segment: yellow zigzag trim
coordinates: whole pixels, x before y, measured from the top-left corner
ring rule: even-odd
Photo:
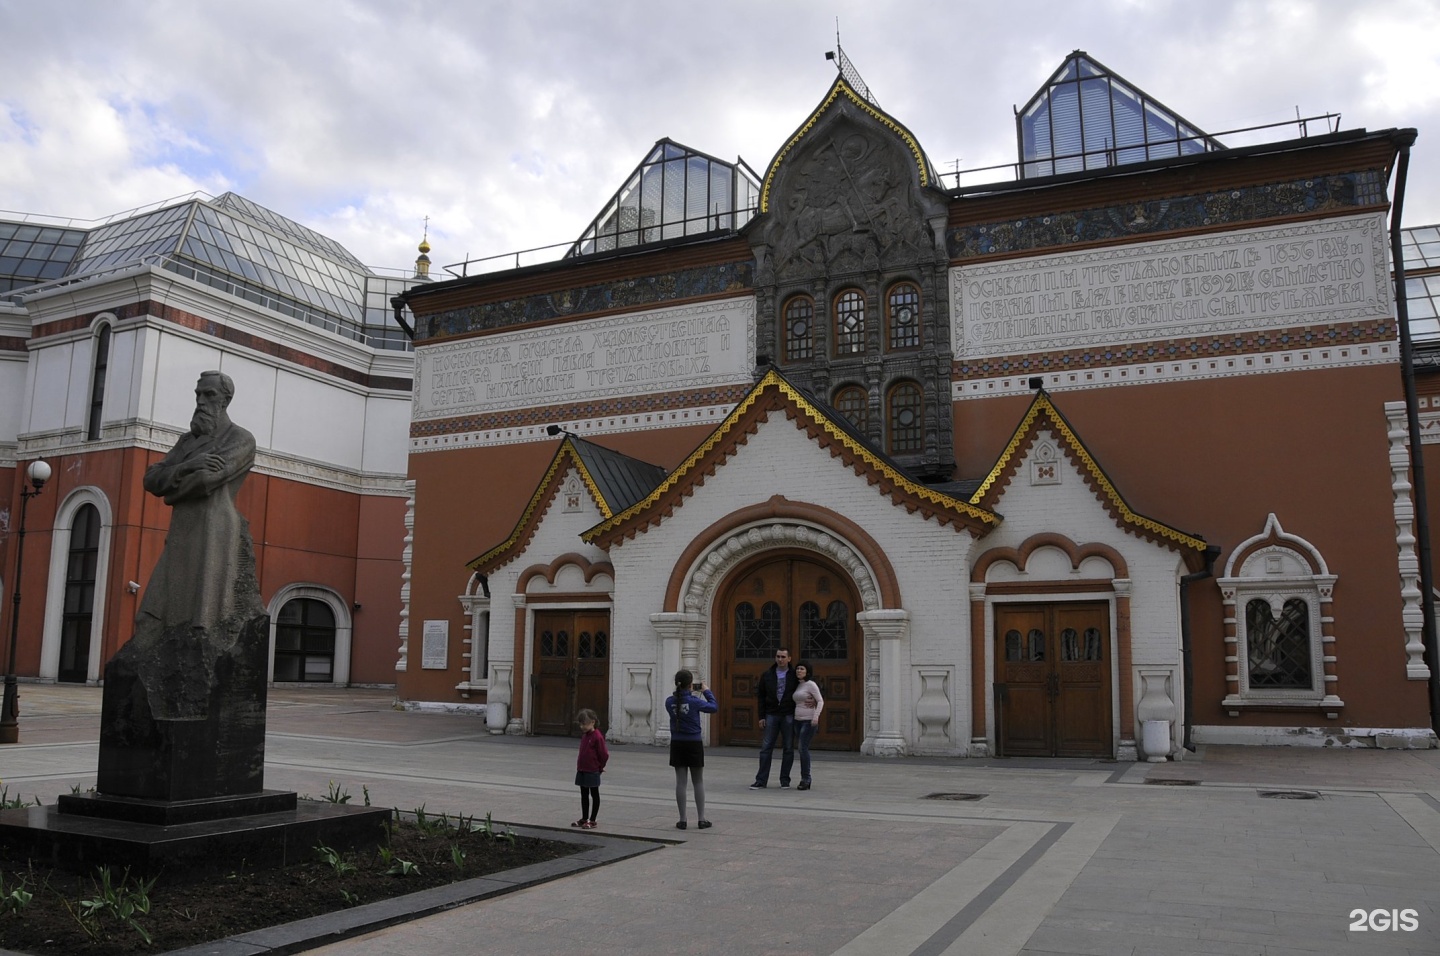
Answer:
[[[647,497],[630,508],[582,534],[582,540],[589,543],[654,504],[730,433],[744,414],[769,386],[775,386],[826,431],[830,436],[883,474],[893,484],[946,510],[958,508],[971,517],[992,525],[1000,523],[998,516],[968,502],[941,494],[904,476],[837,427],[818,409],[774,371],[770,371],[709,437]]]
[[[567,437],[545,473],[510,536],[503,542],[469,563],[467,567],[472,570],[482,566],[518,543],[524,530],[541,503],[544,492],[561,468],[567,461],[574,466],[605,519],[611,518],[613,513],[608,503],[601,494],[595,481],[568,437]]]
[[[769,168],[763,184],[760,205],[760,213],[768,212],[771,187],[777,171],[786,155],[815,124],[819,118],[843,92],[855,105],[892,131],[904,141],[916,160],[921,186],[929,185],[928,170],[923,151],[916,140],[902,127],[887,115],[872,106],[856,93],[843,79],[838,79],[827,97],[779,152]]]
[[[1136,513],[1131,510],[1095,460],[1055,408],[1046,394],[1038,395],[993,469],[970,499],[971,505],[981,501],[1015,456],[1037,417],[1043,412],[1080,460],[1084,468],[1096,481],[1104,494],[1114,506],[1124,521],[1182,545],[1202,552],[1207,548],[1206,542]]]

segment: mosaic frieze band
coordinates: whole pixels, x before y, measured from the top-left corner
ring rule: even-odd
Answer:
[[[27,351],[27,339],[18,337],[0,336],[0,352],[18,352],[23,353]]]
[[[950,258],[962,259],[1134,237],[1140,235],[1260,221],[1289,216],[1378,206],[1387,202],[1385,177],[1377,169],[1214,192],[1113,205],[1057,214],[952,228],[946,233]]]
[[[692,298],[744,292],[753,287],[753,261],[746,260],[595,284],[503,301],[486,303],[440,312],[424,317],[416,331],[417,342],[484,330],[494,330],[622,309],[630,309]]]
[[[545,405],[577,405],[590,400],[603,401],[619,390],[632,395],[695,391],[749,381],[755,347],[755,299],[749,296],[590,318],[427,345],[416,350],[412,418],[416,421],[493,413]]]
[[[1373,213],[1298,225],[1251,229],[1197,238],[1174,239],[952,268],[953,339],[956,356],[1010,355],[1019,352],[1108,346],[1167,339],[1175,334],[1235,333],[1390,316],[1391,304],[1384,216]]]
[[[1378,318],[1370,321],[1255,331],[1245,333],[1175,338],[1159,342],[1025,353],[957,361],[952,364],[954,376],[959,379],[996,375],[1038,373],[1107,367],[1138,362],[1201,358],[1293,350],[1299,348],[1355,345],[1370,343],[1393,343],[1398,335],[1395,323],[1385,318]]]
[[[410,430],[411,439],[513,428],[522,428],[616,416],[641,414],[712,405],[732,405],[744,397],[750,387],[748,383],[723,386],[704,390],[690,390],[639,396],[629,396],[571,404],[507,410],[500,412],[426,421],[413,421]]]

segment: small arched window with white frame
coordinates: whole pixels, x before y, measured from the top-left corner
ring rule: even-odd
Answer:
[[[1321,710],[1336,718],[1344,703],[1337,695],[1335,639],[1331,609],[1335,580],[1319,551],[1305,539],[1286,533],[1272,512],[1262,532],[1239,545],[1232,554],[1219,583],[1226,611],[1227,671],[1228,693],[1221,704],[1232,717],[1249,708],[1276,710]]]

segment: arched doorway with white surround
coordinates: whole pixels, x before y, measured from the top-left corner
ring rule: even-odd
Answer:
[[[271,620],[269,666],[270,681],[275,684],[345,686],[349,685],[353,621],[349,606],[335,591],[320,585],[305,583],[295,583],[279,588],[266,607]]]
[[[834,655],[815,667],[832,682],[837,723],[831,736],[834,744],[871,754],[896,755],[907,752],[900,696],[903,642],[908,635],[909,614],[899,606],[899,588],[888,558],[866,531],[836,512],[814,505],[779,498],[726,516],[694,539],[675,567],[665,597],[665,611],[650,616],[659,637],[662,674],[684,667],[707,677],[721,703],[720,724],[711,723],[711,742],[748,741],[746,720],[755,721],[749,702],[757,675],[770,663],[757,657],[757,640],[787,642],[796,658],[819,651]],[[765,631],[766,607],[776,625],[774,635]],[[758,586],[774,593],[747,594]]]
[[[51,549],[42,639],[39,679],[46,682],[59,681],[94,684],[100,680],[107,606],[113,514],[110,504],[103,492],[95,486],[83,486],[70,491],[57,510]]]

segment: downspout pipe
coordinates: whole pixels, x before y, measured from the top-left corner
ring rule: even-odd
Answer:
[[[1212,576],[1215,563],[1220,553],[1220,547],[1212,544],[1207,546],[1204,555],[1204,566],[1201,570],[1182,576],[1179,582],[1179,590],[1183,696],[1184,701],[1183,736],[1182,747],[1193,753],[1196,749],[1192,741],[1193,719],[1192,710],[1194,670],[1191,618],[1189,595],[1189,584]]]
[[[1423,616],[1422,641],[1429,671],[1428,686],[1429,708],[1432,731],[1440,736],[1440,645],[1437,641],[1433,572],[1424,461],[1414,369],[1413,342],[1409,322],[1401,228],[1405,188],[1411,147],[1416,137],[1416,130],[1402,130],[1397,137],[1398,152],[1394,192],[1390,220],[1391,254],[1406,410],[1415,514],[1415,530],[1420,568],[1421,607]]]
[[[396,296],[391,299],[394,316],[397,323],[411,341],[413,342],[415,337],[415,332],[404,319],[404,310],[407,302],[403,296]]]

